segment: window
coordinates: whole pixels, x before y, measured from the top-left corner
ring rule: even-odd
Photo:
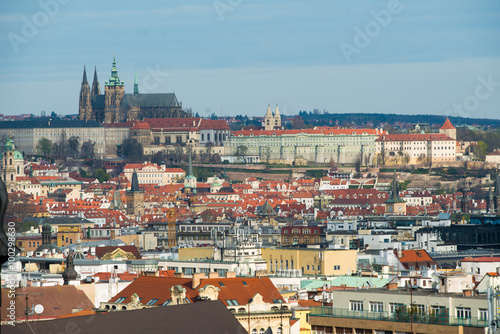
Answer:
[[[355,311],[363,311],[363,301],[350,301],[350,310]]]
[[[230,306],[238,306],[239,304],[236,299],[235,301],[234,299],[232,300],[226,300],[226,303]]]
[[[334,270],[340,270],[340,265],[334,265]]]
[[[487,320],[488,318],[488,310],[486,309],[479,309],[479,319],[482,320]]]
[[[169,300],[165,301],[162,305],[163,306],[168,306],[171,302],[171,300]]]
[[[252,329],[251,333],[253,334],[257,334],[257,329]]]
[[[457,307],[456,310],[456,314],[457,318],[465,318],[470,319],[471,317],[471,310],[470,308],[462,307]]]
[[[259,331],[259,334],[264,334],[265,333],[265,329],[263,328],[262,327]]]
[[[417,306],[416,304],[416,313],[421,314],[425,314],[425,305],[418,304]]]
[[[121,303],[127,298],[125,297],[121,297],[117,299],[116,302],[117,303]]]
[[[390,313],[396,313],[394,312],[399,311],[403,310],[404,306],[404,304],[400,303],[391,303],[389,304],[390,308]]]
[[[152,299],[145,305],[154,305],[158,300],[159,299]]]
[[[370,312],[383,312],[383,303],[381,302],[370,302]]]

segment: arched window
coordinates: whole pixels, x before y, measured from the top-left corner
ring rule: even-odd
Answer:
[[[282,334],[282,328],[280,327],[278,327],[277,332],[277,334]]]
[[[208,133],[207,136],[207,141],[210,141],[210,133]]]
[[[262,327],[259,331],[259,334],[264,334],[265,333],[265,329],[263,328]]]
[[[257,329],[253,328],[255,329],[252,329],[251,333],[253,334],[257,334]]]
[[[202,132],[201,136],[201,140],[204,141],[204,135]]]

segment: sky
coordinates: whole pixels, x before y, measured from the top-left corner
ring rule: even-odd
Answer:
[[[269,104],[279,106],[281,114],[292,115],[302,110],[326,110],[332,113],[371,113],[430,114],[500,119],[500,0],[431,0],[347,1],[329,0],[305,1],[246,0],[166,1],[102,1],[51,0],[25,1],[6,0],[0,2],[0,112],[7,115],[39,113],[76,114],[84,65],[91,83],[95,65],[102,92],[110,75],[112,60],[115,53],[119,78],[125,82],[125,91],[131,94],[136,70],[141,94],[174,92],[183,106],[202,116],[217,115],[233,115],[263,116]]]

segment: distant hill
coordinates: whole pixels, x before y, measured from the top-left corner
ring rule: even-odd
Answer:
[[[370,113],[337,113],[333,114],[329,113],[317,113],[302,111],[298,114],[303,118],[306,123],[318,125],[335,124],[337,121],[339,125],[355,122],[356,126],[372,122],[374,126],[378,126],[381,123],[386,123],[393,124],[397,122],[404,123],[427,123],[431,125],[436,124],[443,124],[447,116],[437,115],[428,115],[422,114],[414,115],[392,114]],[[470,118],[455,116],[448,116],[450,120],[455,126],[466,125],[492,126],[500,129],[500,119]],[[290,119],[293,117],[286,117]]]

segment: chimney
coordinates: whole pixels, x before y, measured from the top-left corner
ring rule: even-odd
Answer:
[[[183,278],[184,277],[183,273],[176,273],[178,272],[174,273],[174,277],[177,278]]]
[[[402,258],[403,256],[402,251],[403,250],[399,248],[398,250],[397,248],[397,254],[398,258]]]
[[[398,287],[397,283],[391,282],[393,283],[388,283],[386,286],[387,289],[390,290],[394,290],[398,289]]]
[[[205,279],[206,278],[205,273],[194,273],[192,279],[192,288],[194,289],[200,285],[201,279]]]
[[[471,289],[463,289],[463,295],[464,297],[468,297],[473,296],[473,290]]]
[[[227,271],[225,275],[226,278],[234,278],[236,277],[236,273],[233,271]]]
[[[209,272],[208,277],[210,279],[214,278],[218,278],[219,277],[218,272]]]

